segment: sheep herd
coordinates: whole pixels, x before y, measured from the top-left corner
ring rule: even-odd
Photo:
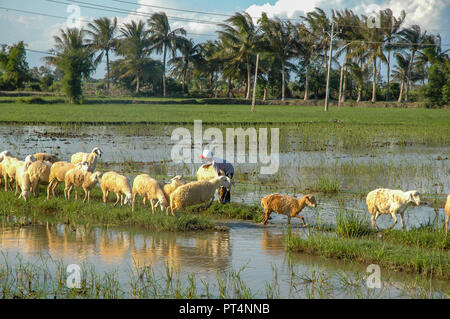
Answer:
[[[5,185],[5,191],[11,188],[11,184],[15,181],[16,188],[15,192],[26,201],[32,192],[37,198],[40,184],[47,184],[47,200],[52,195],[56,197],[55,190],[59,183],[65,182],[64,195],[66,200],[70,199],[71,190],[75,187],[75,198],[78,198],[77,187],[81,187],[84,191],[84,197],[83,202],[89,201],[92,188],[99,182],[103,195],[103,201],[105,205],[110,191],[116,195],[115,207],[119,202],[122,206],[130,203],[134,212],[136,196],[141,196],[144,206],[149,199],[153,213],[159,205],[162,211],[173,214],[189,206],[204,203],[206,208],[212,204],[216,191],[220,198],[219,189],[225,188],[229,190],[234,182],[228,177],[215,173],[211,166],[204,165],[197,171],[197,181],[188,183],[184,180],[182,175],[175,176],[167,183],[161,183],[146,174],[141,174],[135,177],[132,188],[128,177],[113,171],[102,173],[95,170],[98,158],[102,153],[100,148],[96,147],[89,153],[79,152],[72,155],[70,162],[60,161],[55,155],[44,153],[29,155],[22,161],[12,156],[9,151],[3,151],[0,155],[0,174],[3,178]],[[402,227],[404,228],[403,215],[409,203],[420,205],[420,194],[416,191],[404,191],[380,188],[367,193],[366,202],[371,218],[372,228],[376,228],[376,221],[379,216],[385,214],[391,215],[394,222],[392,228],[397,222],[396,214],[399,214]],[[287,215],[289,224],[292,217],[299,217],[306,226],[304,218],[298,214],[305,206],[316,207],[317,203],[315,197],[310,194],[306,195],[299,199],[289,196],[278,194],[269,194],[260,201],[264,211],[263,224],[266,224],[272,212]],[[447,235],[450,213],[450,193],[446,199],[445,210],[446,216],[445,231]]]

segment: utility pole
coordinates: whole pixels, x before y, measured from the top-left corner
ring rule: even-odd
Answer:
[[[256,91],[257,80],[258,68],[259,58],[259,54],[258,52],[256,59],[256,64],[254,80],[253,94],[252,99],[252,103],[251,112],[254,112],[255,107]]]
[[[328,111],[329,88],[329,82],[331,65],[332,55],[333,38],[338,34],[334,32],[334,22],[332,22],[331,25],[331,33],[329,33],[327,32],[330,38],[330,44],[328,60],[328,66],[327,75],[326,88],[325,107],[325,111]]]

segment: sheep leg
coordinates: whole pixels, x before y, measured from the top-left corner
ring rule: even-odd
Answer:
[[[123,207],[124,197],[124,196],[122,193],[120,196],[121,207]]]
[[[389,228],[392,228],[396,225],[397,221],[396,213],[394,212],[392,213],[391,214],[391,215],[394,221],[391,227]]]
[[[265,225],[266,225],[268,220],[270,217],[271,212],[270,211],[265,209],[265,211],[264,218],[262,223]]]
[[[153,199],[149,199],[151,206],[152,212],[154,215],[155,211],[154,203]]]
[[[400,216],[400,220],[402,228],[405,229],[405,225],[403,219],[403,213],[401,213]]]
[[[106,206],[107,199],[109,194],[109,191],[102,190],[103,192],[103,201]]]
[[[51,189],[53,184],[53,180],[49,182],[47,189],[47,200],[49,200],[50,194],[50,189]]]
[[[88,198],[88,192],[85,188],[84,190],[85,194],[83,201],[83,203],[85,203],[87,198]]]
[[[300,215],[298,215],[294,216],[302,220],[303,226],[306,226],[306,223],[304,218]]]
[[[39,181],[38,179],[34,181],[33,184],[33,188],[34,196],[37,197],[38,197],[39,187]]]
[[[9,177],[5,174],[2,176],[4,177],[5,185],[5,192],[7,192],[9,187],[8,178]]]
[[[376,210],[375,214],[371,213],[372,229],[376,229],[374,228],[378,229],[378,226],[376,224],[376,220],[379,216],[380,215],[378,210],[377,212]]]
[[[445,226],[445,235],[447,236],[448,227],[450,214],[449,216],[447,213],[446,217]]]
[[[115,207],[118,203],[120,201],[120,197],[118,193],[115,193],[117,198],[116,201],[113,206]]]

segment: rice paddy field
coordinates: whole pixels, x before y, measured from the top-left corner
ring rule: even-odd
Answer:
[[[101,201],[101,189],[95,187],[89,204],[61,198],[64,185],[58,187],[59,197],[46,200],[46,186],[41,186],[40,195],[26,203],[0,185],[0,296],[8,298],[356,298],[450,298],[450,239],[444,233],[444,201],[450,190],[450,110],[441,110],[390,108],[332,108],[326,113],[319,107],[256,105],[256,113],[250,113],[250,105],[222,104],[185,104],[181,101],[147,104],[95,103],[75,106],[61,103],[39,104],[18,103],[4,98],[0,105],[0,150],[8,150],[19,158],[38,152],[57,154],[61,160],[69,160],[72,154],[79,151],[88,152],[98,145],[104,153],[96,167],[101,171],[115,170],[132,178],[144,172],[159,180],[167,180],[182,173],[186,180],[193,180],[200,163],[177,163],[170,156],[176,142],[171,137],[176,128],[182,127],[194,133],[194,120],[203,120],[202,129],[217,128],[226,136],[226,128],[279,128],[278,148],[279,152],[279,168],[275,174],[260,174],[263,164],[246,161],[236,164],[230,205],[214,203],[207,211],[195,206],[173,217],[140,205],[134,213],[127,207],[112,207],[112,197],[106,207]],[[365,198],[369,191],[379,187],[420,191],[422,204],[407,208],[405,230],[398,224],[391,230],[391,216],[381,216],[377,221],[380,231],[371,230]],[[300,197],[311,192],[318,201],[318,208],[305,208],[301,213],[309,225],[304,228],[294,219],[288,227],[286,217],[274,213],[266,226],[262,225],[261,197],[274,192]],[[82,289],[70,289],[65,285],[69,263],[82,267]],[[367,268],[371,263],[381,267],[381,288],[370,288],[366,281],[369,275]],[[246,151],[254,146],[251,141],[245,141]]]

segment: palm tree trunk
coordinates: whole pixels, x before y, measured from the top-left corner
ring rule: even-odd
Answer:
[[[406,82],[405,103],[406,102],[408,102],[408,95],[410,87],[410,83],[411,75],[412,68],[415,54],[416,51],[412,51],[411,59],[409,64],[407,77]]]
[[[345,71],[345,67],[344,69],[343,82],[342,87],[342,91],[341,102],[344,103],[346,99],[346,75],[347,75]]]
[[[357,96],[356,103],[359,103],[361,99],[362,89],[362,83],[359,83],[357,92]]]
[[[386,101],[389,101],[390,99],[390,63],[391,53],[389,49],[388,51],[387,69],[387,86],[386,97]],[[390,44],[390,41],[388,41],[388,44]]]
[[[247,85],[246,89],[247,89],[246,95],[246,99],[249,99],[250,95],[251,76],[250,63],[249,59],[247,59]]]
[[[264,88],[263,101],[266,101],[267,95],[267,88]]]
[[[374,58],[373,65],[373,74],[372,93],[372,97],[371,102],[374,103],[376,102],[376,77],[377,73],[376,62],[376,58]]]
[[[166,62],[166,44],[164,44],[163,61],[163,96],[166,97],[166,72],[165,68]]]
[[[284,101],[285,99],[285,63],[283,59],[281,62],[282,71],[281,69],[282,73],[282,84],[281,88],[282,92],[281,93],[282,97],[281,100]]]
[[[109,50],[106,50],[106,58],[107,74],[107,88],[109,94],[110,86],[110,74],[109,57]]]
[[[402,79],[400,87],[400,91],[399,96],[397,102],[397,103],[401,103],[402,101],[403,90],[404,84],[404,80]]]
[[[309,65],[306,65],[305,83],[305,87],[304,98],[305,101],[308,100],[309,90]]]
[[[136,94],[139,93],[140,87],[140,76],[138,73],[136,80]]]
[[[340,71],[340,81],[339,86],[338,103],[338,107],[340,107],[341,106],[342,96],[343,77],[343,66],[342,64]]]

